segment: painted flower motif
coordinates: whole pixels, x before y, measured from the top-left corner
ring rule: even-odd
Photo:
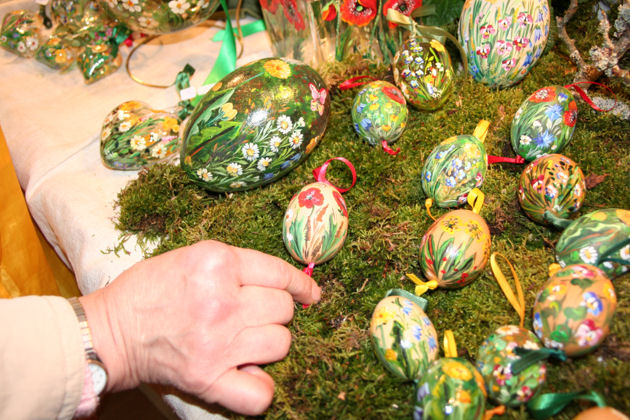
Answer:
[[[257,164],[257,169],[260,171],[265,171],[269,166],[272,160],[271,158],[266,157],[260,159]]]
[[[473,220],[471,220],[467,223],[466,227],[467,231],[471,237],[475,239],[476,240],[480,240],[483,236],[483,232],[479,223]]]
[[[541,316],[539,312],[535,312],[534,314],[533,321],[533,327],[536,334],[540,337],[542,336],[542,328],[543,326]]]
[[[590,246],[580,249],[579,254],[580,257],[582,261],[588,264],[595,264],[597,261],[598,255],[597,251],[594,247]]]
[[[410,341],[405,339],[401,339],[400,342],[400,346],[404,349],[406,350],[411,348],[413,345]]]
[[[163,143],[159,143],[157,144],[151,148],[151,156],[155,158],[160,159],[165,157],[167,153],[166,145]]]
[[[299,148],[303,141],[303,134],[299,131],[295,130],[297,131],[292,132],[289,138],[289,142],[292,148],[295,149]]]
[[[530,137],[526,135],[521,135],[520,140],[520,144],[523,145],[528,145],[530,144],[532,140],[531,137]]]
[[[533,394],[533,390],[529,387],[525,385],[524,386],[517,390],[517,400],[523,402],[527,401],[531,398]]]
[[[552,122],[557,120],[561,118],[562,117],[563,109],[562,105],[558,104],[553,104],[553,105],[549,107],[544,111],[547,116]]]
[[[503,56],[507,55],[511,53],[513,47],[512,43],[504,41],[505,40],[498,40],[495,45],[496,45],[497,53],[502,56]]]
[[[382,89],[383,93],[388,97],[393,100],[401,104],[405,104],[405,100],[402,94],[399,89],[393,86],[383,86]]]
[[[490,44],[483,44],[476,49],[476,54],[480,56],[482,58],[487,58],[490,52]]]
[[[506,325],[508,326],[503,326],[497,329],[496,331],[499,335],[503,336],[508,335],[514,335],[519,333],[520,332],[520,328],[516,326],[512,325]]]
[[[466,366],[459,362],[455,360],[450,360],[445,362],[442,368],[445,373],[449,376],[453,378],[458,379],[465,381],[472,379],[472,374]]]
[[[287,20],[292,23],[296,30],[300,31],[305,29],[306,27],[304,20],[298,9],[296,0],[281,0],[283,12]]]
[[[435,339],[433,336],[429,336],[428,341],[429,347],[431,350],[435,350],[437,348],[437,344]]]
[[[583,192],[581,187],[579,183],[577,184],[576,184],[573,190],[573,193],[575,197],[579,197],[581,196]]]
[[[230,163],[227,167],[227,171],[228,175],[233,176],[238,176],[242,175],[242,167],[240,164],[236,163]]]
[[[545,196],[550,199],[552,199],[556,197],[558,192],[556,188],[552,185],[547,185],[545,189]]]
[[[278,136],[274,136],[270,139],[269,144],[270,150],[273,152],[278,152],[280,146],[282,142],[282,139]]]
[[[197,176],[204,181],[208,181],[212,179],[213,179],[213,175],[205,168],[201,168],[196,171]]]
[[[517,20],[522,27],[526,26],[533,23],[533,19],[532,16],[524,12],[520,12],[517,18]]]
[[[243,155],[246,160],[251,161],[255,161],[259,156],[259,150],[258,145],[257,145],[253,143],[245,143],[242,148],[241,150]]]
[[[430,43],[431,47],[437,51],[442,52],[446,51],[444,45],[440,42],[434,39],[430,41]]]
[[[422,0],[388,0],[383,7],[383,15],[386,16],[389,9],[393,9],[397,11],[406,16],[410,16],[414,10],[422,5]],[[398,25],[392,22],[388,22],[389,28],[394,28]]]
[[[385,354],[385,359],[391,361],[395,361],[397,358],[397,354],[394,350],[390,348],[391,349],[386,349]]]
[[[620,250],[620,255],[623,260],[630,260],[630,245],[627,245]]]
[[[555,138],[552,133],[548,132],[550,131],[545,131],[538,136],[534,138],[534,140],[537,146],[542,148],[546,148],[550,146],[555,140]]]
[[[459,230],[459,220],[457,216],[453,216],[445,218],[441,224],[442,229],[446,232],[449,233],[453,233],[458,230]]]
[[[139,0],[125,0],[121,2],[121,3],[123,7],[131,12],[140,12],[142,7],[138,4]]]
[[[390,311],[383,309],[380,310],[374,314],[374,318],[377,325],[379,325],[387,323],[394,319],[395,317],[394,313]]]
[[[499,19],[498,24],[498,25],[500,29],[505,31],[505,30],[509,29],[510,26],[512,22],[512,20],[511,16],[508,16],[508,17],[501,19]]]
[[[580,305],[587,307],[588,311],[595,316],[597,316],[601,313],[603,309],[603,305],[600,299],[595,293],[591,292],[585,292],[583,295],[583,301]]]
[[[375,18],[377,11],[377,0],[344,0],[341,4],[340,11],[341,19],[345,22],[351,25],[362,26],[366,25]]]
[[[321,12],[321,16],[324,21],[332,21],[336,18],[337,14],[337,9],[334,3],[330,3],[328,8],[326,8]]]
[[[485,39],[490,38],[488,37],[496,32],[496,29],[492,26],[494,25],[485,25],[480,27],[480,32],[483,38]]]
[[[150,137],[149,139],[151,143],[152,144],[159,141],[163,138],[167,136],[167,133],[163,131],[153,131],[150,133]]]
[[[17,45],[17,51],[21,53],[25,53],[27,49],[25,43],[23,41],[19,41]]]
[[[241,181],[235,181],[230,184],[230,188],[234,188],[235,189],[244,187],[246,185],[245,182]]]
[[[530,97],[530,101],[538,103],[545,102],[549,102],[555,98],[555,87],[552,86],[548,87],[542,88],[538,90]]]
[[[174,132],[175,133],[179,132],[179,123],[177,119],[169,117],[165,117],[161,125],[162,129],[166,131]]]
[[[587,319],[581,323],[577,329],[575,334],[578,341],[579,346],[584,347],[595,345],[601,338],[604,332],[599,328],[597,327],[592,319]]]
[[[273,14],[275,14],[277,10],[278,5],[280,4],[280,0],[271,0],[269,3],[268,0],[260,0],[261,7],[264,9],[268,10]]]
[[[235,109],[234,108],[232,103],[230,102],[226,102],[221,108],[222,111],[227,120],[232,120],[237,114],[237,110]]]
[[[298,196],[299,207],[309,208],[309,209],[322,204],[324,200],[324,196],[317,187],[311,187],[301,192]]]
[[[26,47],[31,50],[33,50],[37,49],[39,45],[39,41],[34,37],[27,37],[25,41],[26,43]]]
[[[505,366],[498,364],[493,367],[493,375],[498,385],[505,385],[506,381],[512,377],[511,369],[509,364]]]
[[[552,287],[550,291],[549,300],[554,301],[560,300],[566,293],[567,289],[566,285],[561,284],[557,284]]]
[[[132,137],[130,141],[130,145],[133,150],[141,151],[145,149],[147,147],[145,138],[142,136],[137,135],[133,137]]]
[[[291,68],[289,64],[282,60],[276,59],[271,59],[273,60],[266,61],[263,66],[267,73],[274,77],[282,79],[287,79],[291,74]]]
[[[454,187],[457,183],[455,177],[451,176],[447,178],[446,179],[445,184],[449,187]]]
[[[513,44],[516,50],[519,51],[529,45],[529,39],[527,38],[522,37],[518,37],[513,40]]]
[[[168,5],[171,11],[176,14],[181,15],[185,13],[190,7],[190,5],[187,1],[183,0],[171,0],[173,1],[169,1]],[[141,11],[139,6],[137,11]]]
[[[277,124],[278,132],[279,130],[282,134],[286,134],[290,132],[293,126],[292,122],[289,116],[285,115],[280,115],[282,116],[278,117]]]
[[[578,111],[577,106],[575,101],[571,101],[568,106],[568,110],[564,112],[563,116],[563,120],[566,125],[570,127],[574,127],[577,121]]]
[[[506,71],[508,71],[515,67],[516,61],[514,58],[510,58],[512,59],[507,59],[502,61],[502,68]]]

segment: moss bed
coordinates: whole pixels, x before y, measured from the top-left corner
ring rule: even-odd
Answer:
[[[367,333],[372,310],[389,288],[414,289],[404,273],[421,273],[418,258],[420,239],[432,222],[423,206],[425,196],[419,181],[424,160],[438,143],[453,135],[472,133],[479,119],[490,120],[491,127],[485,143],[489,154],[514,156],[509,140],[511,121],[519,105],[534,91],[546,85],[571,83],[575,69],[566,49],[552,32],[550,46],[530,73],[518,86],[496,91],[460,75],[455,92],[440,112],[424,113],[411,109],[407,130],[394,145],[402,149],[395,158],[359,139],[352,128],[350,110],[357,88],[341,92],[334,84],[351,76],[368,73],[391,80],[389,69],[360,64],[335,66],[321,71],[331,83],[332,110],[327,132],[309,159],[286,177],[266,187],[242,193],[215,195],[192,184],[178,166],[157,165],[141,172],[119,195],[117,225],[123,236],[131,234],[160,243],[153,255],[205,239],[214,239],[263,251],[295,264],[282,243],[281,222],[290,197],[313,179],[311,171],[332,156],[344,156],[354,163],[359,177],[356,186],[344,195],[349,208],[350,228],[344,247],[331,261],[315,268],[313,277],[323,288],[322,302],[306,309],[296,306],[295,318],[290,325],[294,340],[289,357],[265,368],[277,381],[275,399],[265,418],[410,418],[414,401],[414,384],[397,381],[377,360]],[[482,189],[487,197],[481,213],[492,229],[492,250],[511,257],[523,285],[528,310],[525,326],[531,329],[531,310],[537,292],[547,280],[547,266],[554,261],[553,248],[560,232],[535,224],[522,213],[516,197],[517,183],[524,166],[512,164],[491,164]],[[580,215],[601,208],[630,208],[630,123],[607,113],[593,111],[584,101],[578,101],[579,115],[574,137],[563,153],[578,163],[587,178],[589,188]],[[548,380],[542,392],[560,392],[591,389],[601,392],[609,405],[630,413],[630,279],[627,275],[614,281],[619,301],[610,335],[594,353],[562,363],[548,363]],[[474,361],[480,343],[497,327],[519,321],[487,267],[486,272],[472,284],[460,290],[437,290],[429,293],[427,312],[441,336],[445,329],[454,330],[460,356]],[[600,39],[589,7],[583,6],[568,28],[581,51],[588,51],[589,43]],[[351,180],[341,164],[333,163],[328,171],[329,179],[347,185]],[[630,92],[619,81],[604,79],[622,101],[628,102]],[[575,403],[556,418],[570,419],[591,403]],[[508,410],[502,418],[527,418],[526,408]],[[446,210],[433,209],[440,216]]]

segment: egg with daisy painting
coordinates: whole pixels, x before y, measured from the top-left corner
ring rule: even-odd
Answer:
[[[183,131],[180,161],[182,168],[195,183],[213,192],[226,192],[246,190],[270,183],[285,175],[306,159],[323,136],[328,120],[330,109],[330,99],[326,85],[320,75],[309,66],[295,61],[279,58],[265,58],[236,69],[215,84],[194,108]]]

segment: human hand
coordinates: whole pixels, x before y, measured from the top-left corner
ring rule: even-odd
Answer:
[[[140,382],[169,384],[212,403],[218,403],[231,410],[249,415],[262,413],[272,402],[274,386],[273,379],[257,365],[281,360],[288,353],[291,341],[290,331],[283,325],[293,318],[294,298],[305,305],[319,302],[321,290],[311,278],[283,260],[252,250],[233,247],[216,241],[204,241],[188,247],[177,249],[134,265],[108,286],[81,298],[93,336],[94,347],[106,366],[109,375],[108,390],[118,390],[136,387]]]

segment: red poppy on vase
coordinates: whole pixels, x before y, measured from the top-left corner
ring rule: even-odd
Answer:
[[[281,0],[283,7],[284,14],[288,21],[292,23],[297,30],[301,30],[305,29],[305,25],[304,20],[302,16],[297,9],[297,5],[296,0]]]
[[[530,99],[533,102],[539,103],[544,102],[549,102],[555,98],[555,88],[552,86],[549,87],[541,88],[532,95]]]
[[[348,217],[348,214],[346,205],[345,201],[341,195],[338,191],[333,191],[333,196],[341,209],[345,217]]]
[[[340,10],[341,18],[343,21],[352,25],[363,26],[367,25],[371,21],[373,20],[377,12],[377,4],[376,0],[343,0]]]
[[[563,118],[564,122],[566,125],[572,127],[576,125],[578,112],[577,106],[575,101],[571,101],[569,104],[568,110],[564,112]]]
[[[322,19],[325,21],[331,21],[335,19],[337,15],[337,11],[336,7],[334,3],[330,3],[328,7],[322,10],[321,15]]]
[[[315,206],[322,205],[324,197],[323,196],[318,188],[309,188],[298,195],[299,207],[312,208]]]
[[[260,0],[260,3],[262,8],[267,10],[273,14],[275,14],[277,10],[278,5],[280,4],[280,0]]]
[[[487,58],[489,54],[490,50],[490,45],[488,44],[483,44],[482,46],[478,47],[476,51],[477,55],[481,56],[481,58]]]
[[[390,86],[386,86],[382,87],[383,94],[384,93],[391,99],[401,104],[405,104],[405,100],[400,90],[394,87]]]
[[[422,0],[389,0],[384,4],[383,11],[383,15],[386,16],[389,9],[393,9],[409,17],[413,11],[418,8],[422,6]],[[393,22],[388,22],[389,28],[394,28],[398,25]]]

